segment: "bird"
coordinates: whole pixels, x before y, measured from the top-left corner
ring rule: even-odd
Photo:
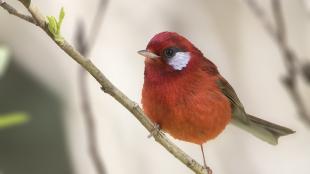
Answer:
[[[137,52],[145,58],[144,80],[141,103],[144,111],[151,121],[161,130],[169,134],[174,138],[199,145],[202,153],[204,166],[210,174],[212,172],[211,168],[207,166],[204,154],[203,144],[217,137],[225,128],[230,123],[248,132],[258,138],[272,145],[277,145],[279,137],[291,134],[296,132],[288,128],[267,121],[247,113],[244,107],[233,88],[224,77],[222,77],[216,65],[210,60],[204,56],[202,52],[183,36],[175,32],[164,31],[157,34],[148,42],[146,49]]]

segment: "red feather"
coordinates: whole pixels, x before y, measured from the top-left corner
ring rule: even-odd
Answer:
[[[146,58],[145,63],[145,76],[142,97],[142,102],[144,110],[153,122],[159,124],[162,129],[178,139],[198,144],[201,144],[215,137],[222,132],[225,127],[229,122],[231,118],[231,106],[228,100],[218,87],[216,81],[221,78],[216,67],[210,60],[206,59],[198,49],[186,39],[176,33],[164,32],[155,36],[148,44],[147,49],[158,55],[162,55],[164,49],[170,47],[176,47],[182,50],[190,53],[191,57],[189,62],[185,68],[181,70],[174,70],[171,66],[167,64],[163,58],[155,59]]]

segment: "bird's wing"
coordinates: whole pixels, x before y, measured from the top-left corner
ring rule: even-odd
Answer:
[[[231,104],[232,108],[232,115],[233,119],[235,119],[241,121],[245,123],[250,123],[250,121],[245,111],[243,106],[238,97],[236,93],[230,84],[222,77],[220,77],[217,81],[216,80],[217,84],[223,93],[229,100]]]
[[[273,145],[276,145],[278,142],[278,137],[283,136],[296,132],[290,129],[264,120],[248,114],[247,115],[245,111],[242,104],[238,98],[235,92],[229,83],[222,77],[220,77],[217,81],[218,86],[220,87],[224,95],[230,100],[232,107],[233,111],[232,115],[232,119],[231,123],[240,128],[250,133],[260,139]]]

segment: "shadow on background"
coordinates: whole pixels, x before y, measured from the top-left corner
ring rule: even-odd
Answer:
[[[30,116],[30,121],[23,125],[0,130],[0,174],[68,174],[73,173],[69,159],[69,155],[66,144],[63,123],[63,113],[60,99],[25,72],[13,61],[4,77],[0,81],[0,113],[6,113],[16,111],[20,111],[27,112]]]

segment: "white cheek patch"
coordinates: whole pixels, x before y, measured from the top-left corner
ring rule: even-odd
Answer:
[[[168,60],[168,64],[174,68],[176,70],[181,70],[186,67],[190,59],[190,52],[177,52],[174,57],[173,57],[169,59]]]

